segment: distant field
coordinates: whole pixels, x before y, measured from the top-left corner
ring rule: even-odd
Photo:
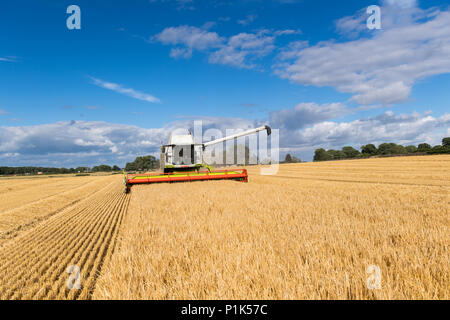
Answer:
[[[131,194],[124,196],[121,175],[106,176],[0,179],[0,299],[242,299],[449,299],[450,193],[450,155],[439,155],[281,165],[277,176],[260,176],[258,167],[249,167],[250,182],[219,181],[132,186]],[[369,290],[366,283],[370,275],[366,271],[370,264],[380,268],[381,274],[381,289]],[[67,288],[69,265],[80,268],[80,290]]]

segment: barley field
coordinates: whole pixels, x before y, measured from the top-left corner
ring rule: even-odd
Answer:
[[[35,180],[31,179],[0,179],[0,244],[0,299],[450,299],[450,270],[449,265],[450,227],[450,155],[439,155],[280,165],[278,175],[261,176],[259,167],[249,167],[249,183],[218,181],[133,186],[130,195],[123,194],[121,176],[73,177]],[[79,288],[69,289],[68,282],[74,275],[70,266],[79,268]],[[378,282],[372,288],[374,273]]]

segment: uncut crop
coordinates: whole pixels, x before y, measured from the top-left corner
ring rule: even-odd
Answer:
[[[97,299],[449,299],[449,251],[450,239],[449,226],[450,156],[440,156],[408,157],[283,165],[277,176],[259,176],[259,168],[250,168],[250,183],[221,181],[133,186],[129,207],[120,231],[120,245],[108,263],[104,266],[93,295]],[[368,289],[367,280],[371,275],[366,272],[370,265],[379,267],[381,274],[381,289]]]

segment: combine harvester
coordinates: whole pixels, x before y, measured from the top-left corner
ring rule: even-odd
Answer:
[[[161,146],[160,164],[162,172],[158,173],[132,174],[124,174],[125,193],[129,193],[132,185],[139,184],[161,183],[182,182],[209,180],[234,180],[248,182],[248,175],[246,169],[219,170],[214,170],[203,162],[203,152],[206,147],[210,146],[240,137],[266,130],[268,135],[272,134],[270,126],[263,126],[258,128],[253,129],[215,140],[202,144],[195,144],[194,138],[192,133],[185,135],[177,135],[171,134],[168,144]]]

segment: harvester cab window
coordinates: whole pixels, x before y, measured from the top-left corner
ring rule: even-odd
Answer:
[[[179,146],[174,146],[174,154],[175,158],[174,160],[174,164],[179,165],[189,165],[194,163],[194,155],[193,151],[194,147],[193,145],[181,145]]]

